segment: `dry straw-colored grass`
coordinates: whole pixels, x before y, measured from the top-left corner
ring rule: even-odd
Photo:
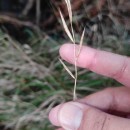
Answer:
[[[67,8],[69,15],[69,21],[71,26],[71,30],[69,30],[69,29],[62,13],[60,9],[59,10],[59,11],[61,18],[64,29],[66,33],[72,42],[73,42],[74,46],[74,61],[75,65],[74,63],[75,69],[75,76],[71,73],[67,66],[66,66],[62,60],[59,61],[61,62],[63,66],[66,70],[71,76],[74,80],[74,87],[73,96],[73,100],[76,100],[77,98],[76,92],[77,84],[78,75],[77,68],[77,61],[79,57],[81,50],[83,42],[85,31],[85,29],[83,30],[81,38],[79,48],[77,52],[76,49],[76,42],[75,35],[73,27],[73,15],[72,11],[71,2],[70,0],[65,0],[66,6],[67,4]]]

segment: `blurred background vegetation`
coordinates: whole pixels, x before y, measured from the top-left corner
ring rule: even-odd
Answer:
[[[59,56],[58,51],[60,47],[63,43],[69,41],[62,27],[60,18],[57,10],[60,6],[67,21],[68,19],[68,15],[64,0],[0,0],[0,130],[54,130],[54,127],[48,122],[48,113],[51,109],[51,108],[60,103],[71,100],[73,96],[73,81],[58,60]],[[74,29],[76,34],[77,42],[84,27],[86,27],[85,40],[84,39],[85,45],[104,50],[116,53],[130,56],[130,8],[130,4],[129,0],[71,0],[74,16],[73,21]],[[100,90],[110,86],[115,86],[120,85],[116,81],[96,74],[87,70],[79,69],[79,75],[77,92],[79,99],[89,94]],[[66,63],[72,72],[74,72],[74,67]],[[69,27],[69,21],[67,22]]]

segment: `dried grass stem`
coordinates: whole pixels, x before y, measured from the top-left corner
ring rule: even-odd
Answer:
[[[78,51],[77,53],[76,48],[76,44],[75,35],[72,22],[73,22],[73,16],[72,11],[71,4],[70,0],[65,0],[67,7],[68,10],[70,23],[71,27],[71,32],[69,29],[67,25],[63,15],[60,9],[59,10],[59,11],[61,18],[64,29],[66,33],[72,42],[73,42],[74,46],[74,62],[75,74],[73,77],[73,75],[66,65],[65,65],[61,59],[60,62],[61,62],[63,66],[71,76],[73,78],[74,78],[74,87],[73,96],[73,100],[76,100],[77,98],[76,92],[77,84],[78,74],[77,65],[77,61],[81,51],[81,49],[83,42],[85,31],[85,29],[84,29],[81,37],[80,44]]]

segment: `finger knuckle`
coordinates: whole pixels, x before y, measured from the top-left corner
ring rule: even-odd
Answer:
[[[83,120],[83,123],[79,130],[109,130],[108,125],[109,125],[110,117],[109,118],[108,114],[106,114],[100,111],[90,108],[91,109],[89,109],[86,111],[85,112]]]
[[[87,68],[91,70],[95,67],[97,59],[98,59],[100,52],[101,51],[95,50],[94,54],[91,61],[89,65],[86,65],[86,69]]]
[[[127,57],[125,57],[123,62],[122,63],[120,68],[113,74],[111,74],[111,78],[112,77],[117,80],[119,80],[123,78],[125,74],[126,69],[127,70],[129,63],[129,61]]]

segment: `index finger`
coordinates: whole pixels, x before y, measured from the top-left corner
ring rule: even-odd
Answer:
[[[81,50],[81,52],[78,59],[77,64],[79,67],[86,68],[99,74],[110,77],[118,81],[124,85],[130,87],[130,58],[125,56],[120,56],[122,55],[115,54],[108,52],[97,50],[89,47],[83,46]],[[70,63],[74,64],[74,58],[75,60],[74,53],[74,45],[72,44],[64,44],[60,49],[60,54],[62,58]],[[77,50],[79,48],[77,44],[76,46]]]

